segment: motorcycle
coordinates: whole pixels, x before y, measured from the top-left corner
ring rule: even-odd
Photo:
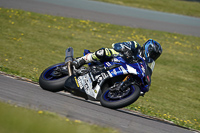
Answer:
[[[77,69],[72,65],[72,61],[74,60],[73,53],[74,52],[72,47],[69,47],[66,52],[65,62],[59,63],[51,66],[44,70],[41,74],[39,80],[39,85],[45,90],[52,91],[50,92],[66,91],[76,96],[82,97],[87,100],[91,100],[100,101],[101,105],[112,109],[116,109],[125,107],[135,102],[140,96],[144,96],[145,93],[149,91],[149,88],[151,83],[151,79],[150,79],[155,63],[153,60],[150,62],[145,61],[145,59],[139,55],[137,55],[137,61],[128,61],[120,55],[113,57],[112,60],[104,62],[98,62],[89,63],[87,66],[85,65]],[[88,50],[84,50],[84,55],[85,55],[91,52]]]

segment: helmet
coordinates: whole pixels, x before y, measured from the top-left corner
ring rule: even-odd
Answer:
[[[162,52],[162,48],[160,44],[156,41],[151,39],[148,40],[148,41],[143,44],[144,56],[147,60],[149,60],[153,59],[154,61],[160,56]]]

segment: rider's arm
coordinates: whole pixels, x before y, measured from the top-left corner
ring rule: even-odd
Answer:
[[[113,49],[106,48],[102,48],[96,51],[97,52],[92,53],[92,59],[98,61],[106,61],[113,57],[114,55],[118,55],[119,53]]]
[[[133,51],[134,53],[135,49],[141,48],[140,47],[142,46],[138,45],[140,44],[135,41],[126,41],[128,42],[124,42],[114,43],[112,45],[113,49],[118,52],[123,52],[129,50]]]

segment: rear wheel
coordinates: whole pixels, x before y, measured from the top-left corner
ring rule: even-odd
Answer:
[[[127,86],[127,88],[122,91],[123,90],[114,90],[114,88],[118,86],[121,83],[115,83],[114,85],[109,88],[106,89],[101,96],[100,101],[102,106],[103,106],[114,109],[125,107],[131,104],[137,100],[139,98],[140,94],[140,89],[137,85],[133,85]],[[111,88],[113,89],[110,89]]]
[[[59,63],[51,66],[44,70],[41,74],[39,80],[39,85],[45,90],[51,91],[52,92],[56,92],[64,90],[64,85],[66,80],[69,76],[68,77],[68,72],[66,66],[64,66],[64,62],[60,63]]]

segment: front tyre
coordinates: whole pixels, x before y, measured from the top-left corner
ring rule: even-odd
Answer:
[[[44,89],[45,90],[51,91],[52,92],[56,92],[64,90],[64,85],[67,78],[69,77],[68,74],[67,68],[63,68],[67,66],[64,66],[64,62],[61,63],[59,63],[51,66],[44,70],[41,74],[39,79],[39,83],[40,87]]]
[[[102,106],[114,109],[122,108],[127,106],[131,104],[137,100],[139,98],[140,94],[140,88],[136,85],[131,85],[127,87],[126,91],[123,92],[111,91],[108,89],[102,93],[101,97],[100,98],[100,102]]]

